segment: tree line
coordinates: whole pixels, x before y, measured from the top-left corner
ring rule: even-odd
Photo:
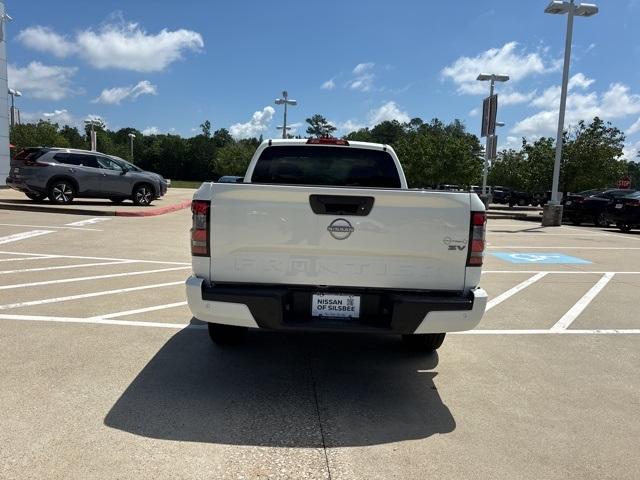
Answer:
[[[123,128],[113,132],[102,123],[93,121],[93,128],[96,132],[98,151],[129,160],[144,169],[154,171],[170,179],[203,181],[214,180],[223,175],[243,175],[251,158],[263,138],[234,139],[224,127],[212,132],[210,121],[203,121],[200,134],[187,138],[172,134],[145,135],[135,128]],[[344,136],[346,140],[374,142],[391,145],[397,153],[403,166],[410,187],[433,187],[443,184],[453,184],[465,187],[481,184],[484,149],[479,138],[468,131],[460,120],[445,123],[437,119],[426,122],[416,117],[408,122],[384,121],[372,127],[361,128]],[[583,121],[565,133],[561,169],[561,191],[572,192],[593,188],[614,186],[619,178],[630,175],[634,187],[640,187],[640,164],[623,159],[624,135],[619,129],[596,117],[589,124]],[[523,138],[519,149],[509,148],[499,152],[489,172],[489,184],[506,186],[529,192],[542,192],[550,190],[555,152],[555,139],[541,138],[531,142]],[[17,151],[28,146],[45,146],[88,149],[91,125],[86,122],[84,130],[41,120],[36,123],[17,125],[11,130],[11,142]],[[311,137],[332,136],[337,129],[321,115],[317,114],[307,119],[307,135]],[[136,135],[131,156],[129,133]]]

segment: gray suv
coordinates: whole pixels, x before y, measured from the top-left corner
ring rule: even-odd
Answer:
[[[13,189],[24,192],[31,200],[40,201],[48,197],[52,203],[68,204],[75,198],[107,198],[117,203],[130,199],[137,205],[149,205],[155,199],[164,195],[167,190],[167,182],[161,175],[143,170],[120,158],[91,151],[71,149],[36,147],[23,149],[11,160],[9,175],[6,180],[6,184]]]

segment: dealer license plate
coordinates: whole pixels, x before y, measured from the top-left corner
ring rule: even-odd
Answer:
[[[312,295],[312,316],[350,318],[359,318],[360,314],[360,296],[355,295],[335,294],[326,294],[320,293]]]
[[[617,209],[621,209],[623,208],[623,204],[616,204],[615,207]]]

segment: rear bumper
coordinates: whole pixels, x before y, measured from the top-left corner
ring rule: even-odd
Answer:
[[[469,330],[478,325],[486,308],[487,293],[480,288],[472,290],[465,296],[405,291],[340,288],[336,290],[361,296],[361,317],[357,319],[336,319],[311,317],[310,296],[318,290],[311,287],[289,286],[274,286],[206,285],[202,278],[192,276],[186,282],[188,304],[194,316],[203,321],[231,325],[278,330],[311,330],[392,333],[396,334],[435,333]]]
[[[8,187],[18,191],[24,192],[43,193],[45,190],[31,185],[28,185],[25,181],[21,179],[17,179],[13,177],[8,176],[5,181]]]

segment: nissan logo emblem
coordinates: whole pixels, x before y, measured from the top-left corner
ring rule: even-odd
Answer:
[[[327,231],[331,234],[332,237],[338,240],[342,240],[346,239],[354,232],[354,228],[348,220],[341,218],[339,218],[331,222],[331,224],[327,227]]]

